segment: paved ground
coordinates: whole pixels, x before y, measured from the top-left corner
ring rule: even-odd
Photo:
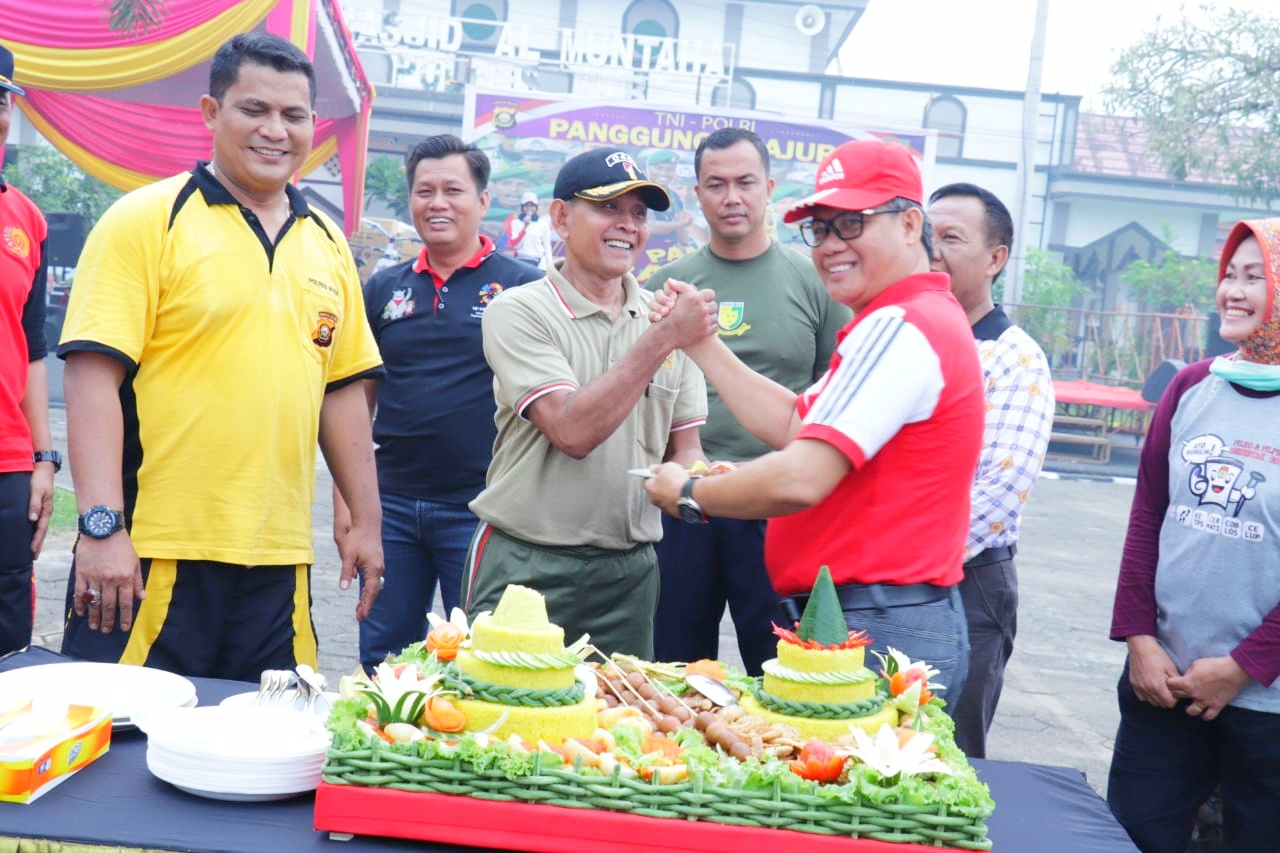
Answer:
[[[1095,789],[1102,793],[1118,716],[1114,700],[1114,684],[1124,658],[1124,647],[1107,639],[1114,582],[1132,493],[1132,483],[1100,475],[1132,475],[1133,453],[1116,453],[1112,466],[1065,463],[1052,466],[1062,473],[1040,480],[1025,515],[1018,563],[1020,578],[1019,636],[988,747],[990,758],[1074,767],[1084,772]],[[314,577],[314,616],[320,641],[320,669],[333,680],[357,666],[357,635],[354,592],[337,590],[338,563],[332,542],[328,474],[321,466],[315,521],[317,556]],[[66,533],[50,541],[37,565],[38,599],[36,643],[55,649],[60,645],[61,619],[72,536]],[[731,660],[737,658],[731,623],[722,624],[722,657]],[[53,410],[52,424],[56,444],[65,451],[65,419],[60,409]],[[59,484],[71,488],[66,470],[59,477]]]

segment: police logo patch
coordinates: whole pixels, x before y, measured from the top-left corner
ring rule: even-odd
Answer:
[[[625,152],[619,151],[607,156],[605,162],[606,167],[611,168],[621,163],[625,169],[629,167],[629,171],[637,168],[636,164],[631,155]]]
[[[6,226],[3,231],[2,241],[6,249],[21,258],[26,258],[30,255],[31,245],[31,240],[24,230],[16,226]]]
[[[312,334],[313,343],[319,348],[328,348],[332,344],[338,321],[337,315],[326,312],[318,312],[316,324]]]

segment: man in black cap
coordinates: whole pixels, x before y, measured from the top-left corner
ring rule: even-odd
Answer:
[[[35,203],[0,179],[0,338],[8,342],[0,351],[0,655],[28,646],[33,628],[32,595],[33,562],[41,548],[53,506],[53,478],[62,461],[51,443],[47,413],[48,390],[44,359],[47,353],[44,326],[47,266],[46,255],[47,224]],[[25,94],[13,81],[14,59],[11,51],[0,45],[0,149],[7,140],[13,106],[11,96]]]
[[[653,296],[641,288],[631,272],[647,241],[649,210],[665,210],[671,202],[666,189],[646,178],[630,155],[618,149],[595,149],[567,161],[556,179],[549,220],[565,244],[565,254],[541,280],[504,292],[489,305],[482,322],[485,356],[495,375],[498,435],[485,489],[469,506],[481,520],[471,544],[465,581],[468,614],[493,608],[510,582],[536,588],[546,597],[549,616],[571,639],[588,632],[598,648],[650,657],[653,649],[653,616],[658,594],[658,570],[653,544],[661,535],[660,515],[627,472],[670,458],[686,467],[703,458],[698,431],[707,414],[703,376],[679,349],[712,334],[717,324],[713,293],[682,301],[661,322],[649,324],[648,308]]]

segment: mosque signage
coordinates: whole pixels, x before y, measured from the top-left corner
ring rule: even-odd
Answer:
[[[553,33],[538,32],[526,25],[451,17],[419,16],[414,17],[355,15],[352,26],[356,48],[378,47],[389,52],[428,52],[438,54],[477,53],[464,48],[470,28],[496,29],[492,57],[518,66],[553,68],[579,73],[664,74],[723,79],[732,77],[735,45],[709,40],[638,34],[590,27],[558,28]],[[533,45],[555,43],[553,51]]]

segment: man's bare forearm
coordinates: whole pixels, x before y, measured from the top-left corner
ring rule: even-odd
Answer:
[[[793,438],[798,427],[798,420],[795,415],[796,394],[783,386],[749,368],[718,337],[685,351],[702,370],[708,384],[714,387],[736,420],[754,436],[775,449],[782,449]]]
[[[125,366],[112,357],[95,353],[74,353],[68,357],[63,379],[68,428],[68,448],[78,510],[82,513],[93,506],[104,505],[114,509],[123,509],[122,463],[124,432],[119,390],[125,376]]]
[[[337,489],[349,508],[353,524],[379,524],[381,516],[366,387],[372,381],[366,380],[343,387],[326,395],[320,413],[319,442]]]

